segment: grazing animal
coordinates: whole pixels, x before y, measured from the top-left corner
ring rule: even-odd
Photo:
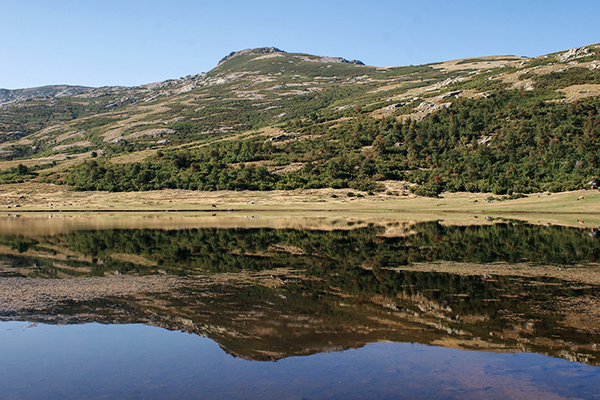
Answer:
[[[577,199],[577,201],[584,200],[584,196],[579,196]]]

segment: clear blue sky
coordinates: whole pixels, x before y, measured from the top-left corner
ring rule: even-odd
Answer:
[[[453,0],[316,1],[256,0],[197,0],[0,0],[0,88],[12,89],[57,84],[93,86],[116,85],[138,85],[209,71],[229,52],[252,47],[274,46],[286,51],[359,59],[369,65],[382,66],[419,64],[468,57],[504,54],[534,56],[600,42],[600,1],[596,0]]]

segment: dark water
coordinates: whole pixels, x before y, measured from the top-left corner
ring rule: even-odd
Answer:
[[[0,300],[0,368],[1,398],[284,398],[296,399],[379,398],[600,398],[600,268],[600,242],[592,230],[528,225],[509,221],[492,225],[446,227],[434,222],[399,227],[392,223],[328,230],[288,229],[84,229],[46,235],[0,235],[0,284],[5,293]],[[117,280],[127,282],[133,276],[132,287],[151,279],[177,279],[172,286],[128,292],[105,290],[99,296],[90,288]],[[71,285],[89,285],[90,296],[71,296]],[[59,289],[36,292],[28,285],[38,282]],[[10,293],[36,297],[36,302],[21,304]]]

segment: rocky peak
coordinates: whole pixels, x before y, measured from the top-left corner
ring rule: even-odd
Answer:
[[[233,58],[241,55],[252,54],[258,54],[281,53],[287,53],[275,47],[263,47],[259,48],[246,49],[236,52],[232,52],[219,61],[217,67],[221,65],[227,61]]]

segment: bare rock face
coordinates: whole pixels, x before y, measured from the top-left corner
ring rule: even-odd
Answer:
[[[588,47],[580,47],[578,48],[573,48],[563,53],[557,55],[556,57],[559,62],[568,62],[575,59],[588,56],[594,55],[594,53],[591,53]]]

